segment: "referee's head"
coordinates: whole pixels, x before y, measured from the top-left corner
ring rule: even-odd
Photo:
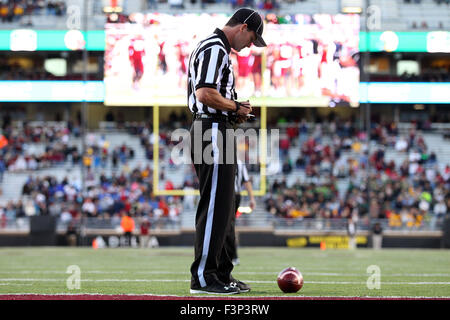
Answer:
[[[234,49],[238,51],[245,47],[250,47],[252,43],[258,47],[265,47],[266,43],[262,37],[263,29],[263,21],[259,13],[252,9],[248,8],[239,8],[233,15],[227,23],[226,26],[231,27],[238,27],[236,36],[234,39],[234,43],[230,43]]]

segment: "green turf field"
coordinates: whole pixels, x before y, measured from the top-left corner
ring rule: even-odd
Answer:
[[[450,297],[450,250],[386,249],[377,252],[371,249],[343,250],[331,250],[284,248],[239,248],[241,264],[235,267],[234,276],[252,285],[252,291],[239,296],[319,296],[336,297],[347,296],[410,297]],[[95,294],[145,294],[189,296],[190,275],[189,270],[193,255],[193,248],[123,249],[125,248],[104,249],[54,247],[50,248],[0,248],[0,294],[23,294],[27,293],[44,294],[79,294],[84,293]],[[303,273],[305,284],[297,294],[285,294],[280,291],[276,282],[277,273],[287,266],[295,266]],[[68,289],[67,280],[72,275],[65,273],[71,264],[80,267],[80,289]],[[367,273],[368,267],[375,265],[380,271],[380,288],[368,289],[367,282],[376,287],[377,274]]]

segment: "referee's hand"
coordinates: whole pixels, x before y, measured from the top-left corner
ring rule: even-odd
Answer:
[[[237,121],[238,123],[242,123],[246,121],[247,119],[247,115],[251,113],[252,109],[251,105],[249,101],[243,101],[245,102],[240,102],[240,107],[237,113]]]

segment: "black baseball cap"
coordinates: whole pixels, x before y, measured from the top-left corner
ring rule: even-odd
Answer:
[[[256,33],[256,40],[252,43],[258,47],[263,47],[267,46],[262,36],[263,30],[263,21],[260,15],[255,10],[248,8],[240,8],[233,14],[232,18],[241,23],[246,24],[248,28]]]

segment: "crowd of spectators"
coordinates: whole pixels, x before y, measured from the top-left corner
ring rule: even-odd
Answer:
[[[435,68],[433,69],[424,70],[419,74],[415,74],[406,72],[400,75],[383,75],[377,74],[371,75],[371,81],[380,82],[449,82],[450,78],[449,74],[450,70],[447,70],[443,68]]]
[[[423,70],[419,75],[413,74],[405,73],[400,76],[399,81],[410,82],[448,82],[450,81],[449,70],[434,68],[436,69]]]
[[[85,218],[98,218],[105,221],[109,221],[111,225],[118,226],[123,215],[128,214],[135,218],[147,218],[153,220],[157,228],[160,218],[166,218],[164,224],[176,224],[182,208],[182,198],[174,196],[162,197],[153,196],[152,187],[153,172],[151,167],[147,166],[143,168],[134,168],[128,173],[121,171],[117,174],[114,172],[109,175],[102,172],[93,184],[87,185],[85,193],[82,192],[81,180],[66,177],[59,181],[53,176],[29,177],[23,187],[21,199],[16,202],[10,200],[5,207],[0,207],[0,215],[9,220],[36,215],[50,215],[60,218],[63,223],[77,222]],[[93,174],[92,170],[88,170],[88,175]]]
[[[439,5],[441,4],[445,4],[449,5],[450,4],[450,0],[434,0],[435,3]]]
[[[189,0],[189,3],[194,4],[199,3],[202,9],[210,5],[225,3],[228,3],[232,9],[236,9],[240,7],[249,7],[257,9],[266,10],[274,10],[279,9],[281,0]],[[172,9],[185,9],[185,1],[181,0],[166,0]],[[158,0],[147,0],[147,9],[158,9]],[[291,3],[296,1],[285,1]],[[302,2],[306,0],[304,0],[298,0]]]
[[[0,0],[0,21],[9,23],[18,21],[24,16],[42,15],[53,16],[62,16],[66,15],[67,6],[66,1],[62,0]],[[187,1],[194,6],[198,2],[203,9],[209,5],[228,3],[232,9],[236,9],[240,7],[252,7],[256,9],[271,11],[279,9],[281,0],[161,0],[147,0],[147,10],[157,10],[160,6],[158,5],[165,2],[173,9],[185,9]],[[128,18],[123,14],[118,14],[118,19],[108,21],[111,22],[125,22]],[[285,3],[294,3],[295,0],[286,0]],[[32,20],[27,20],[27,24],[32,24]],[[298,0],[296,1],[303,2],[307,0]]]
[[[0,3],[0,18],[1,22],[7,22],[11,23],[20,20],[24,16],[36,15],[59,16],[64,16],[66,13],[66,5],[65,1],[43,0],[2,0]]]
[[[412,179],[407,177],[395,178],[389,177],[388,173],[384,172],[371,174],[369,191],[365,187],[365,180],[352,178],[349,183],[344,198],[339,198],[335,178],[328,183],[320,184],[311,183],[306,185],[298,182],[288,187],[285,180],[280,182],[276,180],[272,185],[265,202],[266,210],[274,216],[290,219],[298,219],[319,218],[345,219],[349,218],[356,219],[388,219],[390,227],[395,228],[407,227],[412,228],[418,228],[422,226],[424,221],[429,221],[431,228],[435,229],[449,211],[450,205],[450,192],[448,186],[450,182],[450,167],[447,166],[443,172],[438,173],[437,178],[431,181],[424,174],[416,176]]]
[[[324,119],[321,123],[308,123],[304,119],[288,123],[287,117],[280,117],[276,123],[269,123],[268,128],[281,128],[280,157],[283,164],[278,173],[283,177],[270,184],[264,203],[268,212],[275,216],[291,219],[322,218],[335,218],[388,219],[391,227],[420,227],[428,219],[433,227],[450,210],[450,165],[436,155],[425,142],[422,132],[431,129],[430,121],[414,123],[406,134],[398,128],[396,123],[373,122],[370,132],[372,147],[368,151],[366,131],[359,129],[357,122],[352,119],[341,120],[337,118]],[[123,213],[132,211],[133,215],[153,217],[177,217],[182,210],[195,208],[195,197],[155,197],[152,193],[153,167],[129,169],[126,164],[135,152],[124,143],[111,151],[106,136],[87,134],[87,152],[82,158],[87,169],[86,181],[87,193],[82,194],[80,181],[63,180],[58,182],[55,177],[30,177],[22,189],[25,201],[10,203],[2,209],[6,216],[11,216],[14,211],[20,215],[45,214],[63,215],[68,218],[67,211],[74,218],[82,216],[118,219]],[[69,132],[38,129],[25,126],[28,130],[19,143],[11,143],[9,152],[32,141],[67,141]],[[170,133],[174,128],[185,127],[188,122],[185,116],[172,113],[160,130],[160,160],[176,142],[170,140]],[[150,124],[131,123],[124,126],[128,133],[138,136],[149,160],[153,159],[153,147],[156,138]],[[171,162],[161,164],[160,177],[165,189],[195,189],[199,186],[192,169],[183,173],[184,181],[183,186],[176,186],[166,178],[164,168]],[[305,180],[288,185],[290,174],[300,171],[304,172]],[[386,151],[394,151],[404,155],[404,161],[386,160]],[[102,172],[110,154],[113,169],[109,175]],[[346,181],[345,190],[338,190],[339,181]],[[370,184],[366,184],[368,171]],[[291,153],[294,148],[299,153]]]
[[[403,0],[404,4],[405,3],[421,4],[422,2],[422,0]],[[441,4],[450,4],[450,0],[433,0],[436,4],[440,5]]]
[[[292,172],[294,165],[289,165],[287,170],[286,163],[292,162],[287,151],[292,147],[301,149],[301,153],[295,163],[296,168],[304,171],[309,182],[297,182],[288,186],[285,178],[281,181],[276,179],[271,186],[265,202],[267,211],[276,216],[288,218],[347,218],[352,217],[382,219],[388,219],[391,227],[420,227],[425,219],[430,221],[432,227],[448,213],[450,208],[450,165],[439,166],[439,160],[445,164],[445,159],[437,159],[435,152],[429,150],[422,136],[413,125],[407,135],[400,135],[395,123],[374,124],[371,131],[371,140],[377,146],[369,155],[365,147],[366,135],[356,129],[354,122],[344,121],[332,121],[323,125],[316,124],[314,129],[307,129],[307,123],[303,121],[298,125],[286,126],[286,139],[280,141],[281,156],[284,157],[283,173],[285,177]],[[389,149],[405,154],[404,162],[387,161],[384,153]],[[348,184],[342,198],[337,189],[337,179],[348,178]],[[369,191],[366,188],[367,167],[370,163]],[[421,129],[429,128],[429,123],[421,123]],[[348,152],[348,157],[342,157],[342,152]]]
[[[124,165],[134,158],[135,154],[135,150],[128,146],[124,141],[121,145],[117,145],[113,148],[107,140],[104,135],[98,135],[91,133],[86,134],[86,152],[83,154],[74,138],[80,138],[80,128],[69,123],[67,126],[60,123],[54,126],[46,124],[31,124],[26,122],[21,126],[7,125],[3,127],[2,133],[0,136],[0,182],[5,171],[14,172],[29,172],[51,167],[57,165],[70,164],[74,166],[81,165],[81,160],[85,167],[96,171],[107,166],[110,161],[112,170],[117,170],[119,166]]]
[[[71,143],[71,135],[78,131],[76,129],[72,131],[72,127],[65,127],[42,125],[31,126],[27,122],[21,128],[9,125],[3,128],[2,137],[3,144],[0,147],[0,171],[21,172],[32,170],[32,171],[63,163],[71,158],[76,160],[79,152],[76,146]]]
[[[171,141],[171,134],[175,129],[182,128],[189,129],[190,125],[190,120],[185,113],[178,114],[174,112],[171,112],[168,117],[168,121],[160,124],[159,133],[159,158],[163,159],[168,152],[170,152],[172,147],[178,143],[177,141]],[[141,145],[145,151],[146,158],[149,160],[153,160],[154,156],[154,150],[153,146],[155,142],[156,137],[153,131],[152,123],[140,123],[134,122],[126,125],[126,129],[128,133],[139,137]],[[172,159],[169,159],[169,164],[173,165]]]
[[[256,9],[265,10],[269,11],[276,10],[280,8],[280,2],[282,1],[276,0],[262,0],[258,1],[250,0],[230,0],[231,8],[236,9],[240,7],[252,7]]]
[[[155,197],[152,192],[153,182],[153,171],[148,164],[143,168],[138,167],[133,169],[127,165],[136,152],[125,143],[112,148],[105,135],[89,133],[86,136],[86,153],[82,156],[76,149],[69,152],[61,152],[61,162],[70,162],[74,165],[78,165],[82,161],[86,170],[84,183],[85,193],[83,193],[83,184],[80,177],[66,177],[60,180],[53,176],[30,175],[22,189],[22,196],[20,200],[9,202],[0,209],[0,219],[3,225],[9,220],[36,215],[53,215],[59,217],[63,223],[76,222],[85,217],[89,218],[96,217],[110,221],[111,225],[120,225],[121,217],[127,213],[136,218],[145,217],[151,219],[157,228],[161,217],[166,218],[164,224],[176,223],[183,204],[183,198],[177,197]],[[67,146],[74,133],[74,129],[33,126],[26,124],[20,129],[6,125],[3,131],[7,138],[8,144],[0,150],[3,159],[9,160],[0,164],[5,163],[5,170],[16,170],[18,159],[38,158],[27,153],[34,151],[27,146],[39,143],[46,144],[46,150],[50,150],[49,144]],[[133,126],[127,127],[130,132],[145,134],[149,134],[145,126]],[[185,187],[195,188],[191,178],[185,181]],[[165,189],[174,189],[173,183],[166,181]],[[27,161],[23,169],[29,172],[32,168]],[[106,174],[105,169],[109,160],[111,170]],[[164,179],[164,170],[160,170],[160,178]],[[39,164],[36,169],[43,168],[43,164]],[[78,138],[80,131],[76,131]]]
[[[126,164],[135,157],[135,150],[127,145],[125,142],[112,148],[110,147],[110,143],[104,134],[98,135],[89,132],[86,137],[86,152],[83,156],[83,163],[86,168],[93,169],[96,173],[101,168],[105,168],[108,164],[109,161],[111,161],[112,170],[116,171],[120,165],[124,165]],[[75,164],[79,162],[74,162]]]
[[[437,21],[433,20],[422,20],[421,22],[417,21],[412,21],[410,28],[415,29],[428,29],[429,27],[428,22],[432,22],[434,23]],[[422,0],[404,0],[402,1],[406,4],[422,4]],[[446,4],[448,5],[450,4],[450,0],[434,0],[434,3],[439,6],[442,4]],[[445,29],[444,25],[442,21],[438,21],[438,26],[437,24],[438,29],[443,30]]]

